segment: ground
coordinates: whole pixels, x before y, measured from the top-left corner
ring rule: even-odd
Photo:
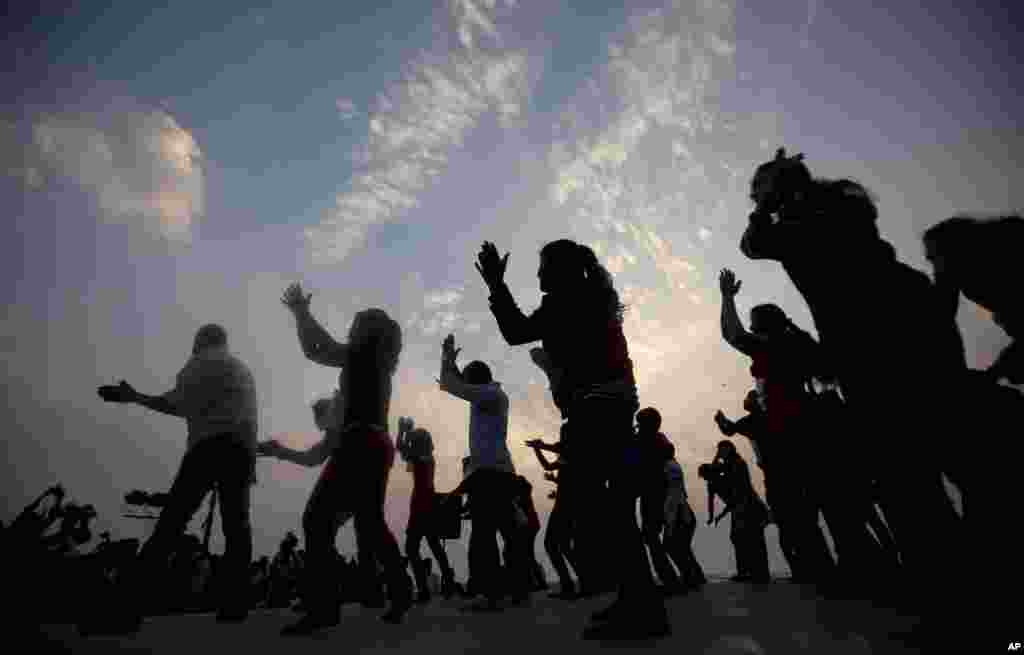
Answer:
[[[80,638],[72,625],[48,625],[41,628],[50,653],[56,650],[79,654],[128,652],[173,654],[286,652],[297,655],[304,653],[472,653],[534,655],[551,652],[580,653],[607,651],[762,655],[807,653],[892,655],[918,652],[892,636],[915,626],[917,619],[871,605],[867,601],[821,600],[805,588],[792,584],[750,585],[715,580],[700,591],[667,601],[674,632],[669,638],[647,642],[584,642],[579,637],[590,613],[608,604],[609,596],[571,603],[549,599],[544,593],[535,593],[531,605],[493,614],[469,614],[459,611],[466,601],[438,601],[412,609],[401,626],[390,626],[377,619],[382,610],[346,605],[340,626],[310,638],[279,637],[280,628],[297,617],[291,610],[255,610],[244,624],[217,625],[212,614],[148,618],[137,636]]]

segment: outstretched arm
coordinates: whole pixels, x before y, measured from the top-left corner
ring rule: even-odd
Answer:
[[[131,402],[138,404],[154,411],[168,415],[182,417],[183,413],[179,407],[178,399],[181,398],[176,389],[160,396],[150,396],[136,392]]]
[[[305,467],[314,467],[323,464],[331,454],[332,444],[326,434],[321,440],[309,448],[301,451],[289,448],[274,440],[261,443],[258,447],[258,454],[267,455]]]
[[[347,344],[336,341],[319,323],[311,314],[309,308],[310,294],[304,294],[300,285],[294,283],[286,291],[281,301],[292,311],[295,318],[298,336],[303,353],[310,360],[325,366],[339,368],[347,365],[349,348]]]

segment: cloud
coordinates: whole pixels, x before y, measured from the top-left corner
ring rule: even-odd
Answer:
[[[19,126],[13,121],[0,119],[0,156],[3,160],[0,164],[5,175],[15,179],[27,188],[36,190],[42,188],[45,182],[43,164],[34,149],[27,146],[19,133]]]
[[[433,292],[427,295],[424,301],[424,305],[429,308],[433,308],[457,304],[462,297],[462,289],[446,289]]]
[[[68,178],[93,195],[102,217],[115,222],[137,222],[152,232],[175,241],[190,241],[195,223],[203,214],[203,183],[202,154],[192,134],[177,124],[173,117],[162,111],[121,111],[108,114],[43,115],[33,121],[30,159],[39,165],[25,169],[36,172],[26,176],[26,182],[38,188],[57,177]]]
[[[528,90],[528,59],[525,50],[507,46],[500,33],[500,10],[514,7],[514,3],[480,2],[460,0],[448,3],[447,29],[433,49],[412,59],[402,79],[379,95],[374,110],[370,112],[366,141],[356,152],[357,171],[349,181],[348,188],[335,197],[334,207],[327,211],[320,224],[304,231],[314,262],[338,262],[364,243],[371,226],[398,219],[419,204],[418,197],[445,169],[450,151],[461,146],[469,133],[486,113],[493,113],[505,124],[521,115]]]

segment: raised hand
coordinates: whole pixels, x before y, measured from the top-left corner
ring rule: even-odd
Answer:
[[[455,342],[453,334],[449,334],[442,343],[442,354],[445,363],[454,365],[461,350],[461,348],[455,348]]]
[[[510,253],[506,253],[503,258],[499,256],[498,251],[493,243],[485,241],[482,245],[479,253],[477,257],[477,261],[474,265],[487,285],[492,288],[502,283],[507,266]]]
[[[735,275],[730,269],[722,269],[719,279],[721,293],[725,297],[734,297],[739,291],[741,287],[741,282],[735,279]]]
[[[302,309],[308,308],[312,294],[305,294],[299,283],[292,283],[286,290],[283,295],[282,300],[283,304],[293,312]]]

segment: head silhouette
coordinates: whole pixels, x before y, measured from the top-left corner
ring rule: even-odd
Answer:
[[[227,346],[227,336],[226,331],[222,326],[215,324],[208,324],[201,327],[197,332],[194,339],[193,350],[193,354],[198,354],[203,351],[212,348]]]
[[[983,218],[965,215],[958,215],[942,221],[927,229],[922,236],[926,257],[937,274],[949,273],[958,277],[973,268],[980,267],[986,259],[1003,259],[1015,257],[1024,238],[1024,219],[1017,215]]]
[[[783,310],[775,304],[768,303],[764,303],[755,306],[751,309],[750,316],[750,326],[752,332],[759,335],[768,336],[784,333],[787,329],[790,322]]]
[[[759,211],[771,213],[775,212],[806,194],[812,181],[810,171],[804,163],[802,152],[789,158],[784,148],[779,148],[773,159],[759,166],[756,170],[751,182],[750,197]]]
[[[490,368],[483,361],[475,360],[466,365],[462,372],[465,381],[471,384],[481,385],[493,382],[493,377]]]
[[[540,250],[540,266],[538,270],[541,292],[561,295],[583,292],[600,304],[602,310],[620,322],[624,308],[621,304],[610,273],[602,266],[592,248],[567,239],[560,239],[547,244]]]
[[[717,456],[724,458],[729,458],[738,455],[735,445],[730,441],[726,440],[718,441],[717,448]]]
[[[756,206],[755,213],[777,214],[783,219],[805,219],[814,216],[827,220],[844,221],[847,234],[857,234],[871,238],[878,238],[877,225],[878,212],[871,193],[859,183],[848,179],[829,180],[813,177],[803,160],[803,153],[788,157],[784,148],[779,148],[774,158],[758,167],[752,179],[750,197]]]
[[[383,371],[389,373],[393,373],[397,367],[399,357],[402,347],[402,334],[400,325],[395,321],[383,310],[371,307],[356,314],[351,325],[349,335],[350,346],[356,351],[362,354],[372,353],[376,358]]]
[[[662,422],[662,418],[659,412],[654,407],[647,407],[637,412],[636,417],[636,422],[638,430],[641,434],[655,434],[660,430]]]

